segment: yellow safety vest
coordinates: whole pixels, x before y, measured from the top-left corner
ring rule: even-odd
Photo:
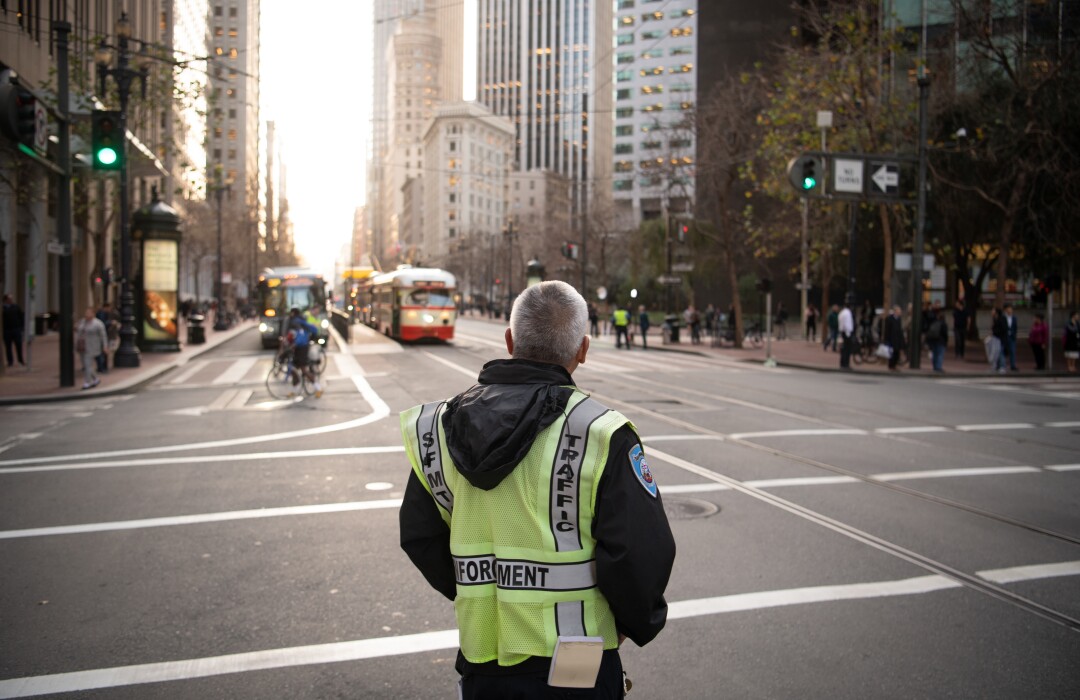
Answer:
[[[551,657],[559,636],[602,636],[605,650],[619,647],[614,615],[597,587],[592,529],[597,487],[606,462],[611,438],[618,428],[631,422],[577,390],[569,400],[561,418],[539,433],[529,453],[503,481],[489,491],[472,486],[453,464],[448,452],[441,418],[447,403],[437,402],[411,408],[401,414],[401,427],[412,468],[436,503],[451,532],[450,545],[457,585],[455,604],[461,652],[472,664],[497,660],[500,666],[513,666],[533,656]]]
[[[629,322],[629,312],[622,309],[618,309],[614,311],[614,325],[619,326],[627,326]]]

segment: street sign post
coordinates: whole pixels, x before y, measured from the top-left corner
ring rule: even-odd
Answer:
[[[835,158],[834,163],[834,172],[833,191],[839,193],[862,194],[864,190],[864,161],[860,159]]]
[[[662,285],[678,286],[682,284],[682,277],[675,275],[665,275],[657,276],[657,282]]]
[[[871,180],[873,187],[872,193],[881,195],[892,196],[898,195],[899,191],[899,164],[895,162],[890,162],[870,161]]]

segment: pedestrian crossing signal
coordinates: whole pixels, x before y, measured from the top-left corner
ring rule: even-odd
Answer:
[[[95,110],[92,114],[92,153],[93,169],[111,171],[120,170],[123,164],[123,136],[120,125],[120,113],[115,111]]]

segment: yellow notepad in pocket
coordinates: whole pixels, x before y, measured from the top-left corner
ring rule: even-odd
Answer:
[[[560,636],[557,641],[549,672],[548,685],[555,687],[578,688],[594,688],[602,659],[604,642],[602,637],[572,636]]]

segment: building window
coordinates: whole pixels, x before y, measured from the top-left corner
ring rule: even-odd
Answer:
[[[656,21],[664,19],[664,13],[660,11],[656,11],[651,13],[642,13],[641,18],[642,22]]]
[[[615,133],[616,136],[631,136],[633,133],[633,125],[620,125],[616,126]]]
[[[450,229],[449,227],[448,234],[449,238],[455,238],[457,232],[456,228],[451,227]]]
[[[222,37],[224,33],[224,31],[222,27],[218,26],[216,26],[214,30],[214,36],[217,37]]]
[[[633,63],[635,59],[635,54],[632,52],[623,52],[617,54],[617,63],[620,64]]]
[[[236,140],[237,136],[237,130],[235,128],[228,130],[228,136],[229,140]]]
[[[671,36],[676,37],[693,36],[693,27],[676,27],[671,29]]]
[[[662,147],[662,143],[659,141],[646,141],[642,143],[642,148],[645,150],[653,150],[658,149]]]
[[[618,71],[616,76],[617,82],[625,82],[633,80],[634,75],[632,70],[623,70],[622,71]]]
[[[615,154],[628,154],[633,153],[633,145],[628,143],[620,143],[615,145]]]
[[[621,10],[626,9],[630,9],[635,7],[635,0],[618,0],[617,8]]]
[[[641,57],[643,59],[655,59],[663,57],[663,51],[659,49],[650,49],[642,52]]]
[[[630,99],[632,96],[632,90],[628,89],[619,89],[616,93],[616,98],[619,100]]]
[[[229,111],[229,118],[236,118],[237,114],[237,112],[235,108],[230,108]]]
[[[238,36],[238,30],[234,27],[230,27],[229,32],[229,37],[233,38],[237,38]]]
[[[237,155],[237,150],[235,149],[229,149],[228,152],[228,158],[231,159],[236,159]]]
[[[617,161],[615,164],[615,172],[632,172],[634,168],[632,161]]]
[[[670,17],[674,19],[693,16],[695,14],[695,10],[691,8],[686,9],[682,9],[674,10],[670,13]]]
[[[632,16],[624,16],[619,18],[618,23],[623,26],[631,26],[636,22]]]
[[[652,94],[660,94],[664,92],[663,85],[657,84],[659,85],[647,86],[642,86],[640,90],[641,94],[647,95]]]
[[[690,139],[678,139],[670,141],[669,146],[674,149],[682,148],[686,148],[690,147],[692,143]]]
[[[221,149],[213,149],[213,157],[215,161],[220,161],[221,159],[221,153],[222,153]]]
[[[664,72],[664,68],[661,66],[657,67],[649,68],[639,70],[639,74],[643,77],[649,75],[662,75]]]
[[[650,31],[645,31],[641,33],[641,38],[644,40],[655,40],[663,38],[665,34],[663,31],[655,30]]]
[[[221,5],[216,5],[214,9],[214,15],[217,16],[222,16],[223,12],[223,9]]]
[[[633,189],[633,180],[615,180],[614,183],[614,191],[629,191]]]
[[[229,13],[230,18],[234,18],[238,16],[238,9],[235,7],[231,7]]]
[[[617,45],[622,46],[629,45],[634,43],[634,34],[621,34],[617,36]]]
[[[450,193],[449,196],[449,202],[452,203],[456,203],[456,193]]]
[[[621,107],[616,110],[616,118],[628,118],[633,116],[634,112],[634,107]]]

